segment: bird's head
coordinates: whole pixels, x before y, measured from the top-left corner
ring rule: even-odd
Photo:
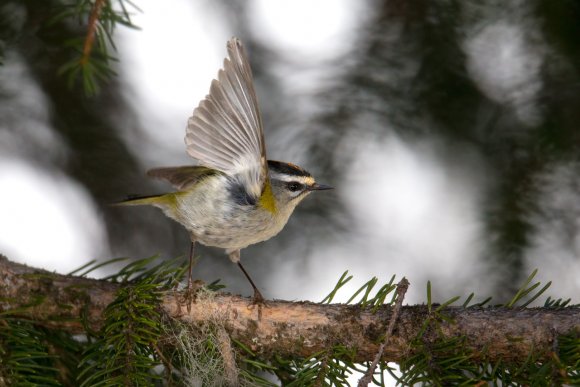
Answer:
[[[292,211],[308,194],[314,191],[332,189],[333,187],[316,183],[312,175],[303,169],[293,164],[283,162],[268,160],[268,165],[272,199],[275,199],[275,205],[278,210]]]

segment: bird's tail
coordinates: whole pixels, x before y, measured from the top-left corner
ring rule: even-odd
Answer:
[[[111,204],[117,206],[124,206],[147,205],[157,205],[161,204],[165,202],[165,195],[152,195],[148,196],[130,196],[126,199],[122,201]]]

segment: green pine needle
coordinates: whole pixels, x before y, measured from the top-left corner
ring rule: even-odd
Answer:
[[[333,300],[337,292],[347,283],[354,277],[351,275],[347,277],[348,273],[348,270],[346,270],[339,279],[333,290],[321,301],[321,303],[325,303],[330,304]]]

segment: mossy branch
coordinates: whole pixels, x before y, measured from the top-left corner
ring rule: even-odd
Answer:
[[[229,294],[216,294],[193,303],[189,312],[183,306],[180,293],[169,292],[164,295],[160,308],[165,314],[186,324],[202,324],[219,317],[232,340],[241,343],[263,359],[272,359],[276,356],[306,358],[327,349],[330,342],[357,349],[353,361],[364,362],[373,360],[384,337],[393,309],[389,306],[382,306],[373,311],[358,305],[324,304],[305,302],[269,301],[267,307],[251,307],[249,299]],[[437,312],[446,317],[438,323],[437,334],[422,334],[423,345],[442,340],[462,337],[473,360],[525,362],[532,352],[536,360],[549,359],[553,356],[555,338],[562,335],[578,335],[580,331],[580,308],[478,308],[447,307]],[[87,328],[97,331],[105,321],[102,312],[112,301],[120,285],[104,281],[56,274],[11,262],[4,258],[0,258],[0,307],[4,314],[27,319],[41,326],[66,330],[71,333],[85,332]],[[400,362],[412,356],[412,343],[424,327],[424,322],[433,317],[433,311],[426,305],[402,306],[395,328],[383,353],[382,360]]]

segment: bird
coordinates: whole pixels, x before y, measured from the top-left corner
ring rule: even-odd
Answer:
[[[181,224],[189,233],[191,241],[190,247],[188,288],[191,288],[193,255],[196,243],[224,249],[233,263],[237,264],[251,285],[254,293],[252,303],[264,303],[265,299],[242,264],[240,251],[246,247],[272,238],[282,230],[298,204],[312,192],[332,189],[333,187],[317,183],[312,175],[304,169],[291,163],[267,159],[262,120],[254,87],[252,71],[241,40],[233,36],[227,43],[228,56],[224,60],[216,78],[211,82],[210,91],[194,110],[187,123],[185,141],[187,155],[198,161],[197,165],[155,168],[148,171],[147,176],[169,182],[177,191],[152,196],[132,197],[118,204],[125,205],[149,205],[160,208],[165,215]]]

